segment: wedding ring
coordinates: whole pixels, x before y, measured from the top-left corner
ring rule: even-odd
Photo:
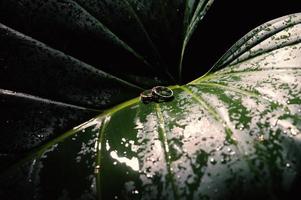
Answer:
[[[173,91],[167,87],[161,86],[157,86],[155,87],[151,90],[152,92],[153,99],[159,102],[160,102],[164,101],[163,102],[171,100],[173,97]]]
[[[140,98],[142,102],[146,104],[151,102],[152,100],[153,102],[153,97],[152,90],[145,90],[147,91],[142,91],[144,92],[140,93]]]

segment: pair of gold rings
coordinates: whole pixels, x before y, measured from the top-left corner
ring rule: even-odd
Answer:
[[[140,94],[140,98],[143,103],[157,102],[157,103],[169,101],[173,99],[173,92],[170,88],[163,86],[157,86],[151,89],[152,90],[147,90],[145,91]]]

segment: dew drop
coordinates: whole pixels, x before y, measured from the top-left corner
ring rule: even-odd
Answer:
[[[96,165],[94,169],[94,173],[96,174],[99,173],[100,165]]]
[[[210,163],[214,165],[218,162],[213,158],[210,158]]]
[[[296,136],[300,133],[298,130],[294,129],[291,130],[291,135]]]
[[[139,191],[137,190],[133,190],[132,193],[135,194],[139,194]]]
[[[216,149],[216,151],[220,151],[221,150],[223,146],[218,146]]]
[[[286,167],[289,168],[291,167],[290,163],[286,163]]]
[[[117,165],[117,162],[115,161],[114,160],[113,165]]]
[[[175,143],[174,143],[170,145],[170,155],[168,156],[169,158],[170,159],[174,161],[174,160],[178,160],[182,155],[184,150],[183,150],[179,144]]]
[[[263,135],[259,135],[261,136],[258,136],[257,140],[258,138],[258,141],[263,142],[265,139]]]

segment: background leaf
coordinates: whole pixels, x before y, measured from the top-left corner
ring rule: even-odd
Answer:
[[[0,107],[4,114],[1,115],[1,139],[0,146],[1,158],[5,157],[5,163],[10,154],[19,155],[32,148],[37,146],[98,114],[103,110],[136,96],[142,91],[155,85],[168,84],[174,84],[178,75],[179,65],[184,38],[191,35],[200,19],[206,12],[212,1],[203,0],[191,1],[187,4],[182,0],[161,2],[155,1],[111,0],[47,0],[43,1],[21,0],[2,0],[0,4],[0,90],[1,100]]]
[[[67,54],[127,81],[149,87],[161,82],[168,83],[174,82],[178,75],[179,65],[181,53],[195,29],[197,24],[204,15],[213,1],[211,0],[199,0],[187,1],[179,0],[159,1],[109,0],[91,0],[87,1],[81,0],[58,0],[36,1],[24,0],[18,1],[6,0],[1,2],[0,7],[0,21],[4,24],[34,38],[35,38]],[[116,56],[116,59],[112,59],[112,55]]]
[[[215,1],[206,16],[199,25],[192,37],[187,47],[184,62],[183,81],[188,82],[201,76],[208,71],[221,56],[238,40],[255,27],[273,19],[293,13],[301,12],[301,2],[297,0],[288,1],[282,4],[278,4],[271,0],[266,0],[263,5],[261,0],[253,0],[249,2],[243,1],[229,1]],[[222,28],[226,26],[228,28]]]
[[[171,102],[143,104],[136,98],[104,112],[99,116],[80,126],[75,128],[27,155],[25,158],[3,172],[0,183],[3,192],[12,199],[22,196],[35,197],[39,199],[48,198],[62,198],[146,199],[284,199],[297,192],[300,185],[300,164],[301,96],[301,72],[300,68],[301,50],[301,27],[300,22],[301,14],[293,14],[269,22],[253,30],[233,46],[217,63],[208,74],[184,86],[172,86],[176,97]]]

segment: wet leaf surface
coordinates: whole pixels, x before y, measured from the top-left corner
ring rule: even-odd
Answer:
[[[108,110],[104,110],[102,114],[54,139],[29,153],[2,172],[0,180],[0,195],[14,199],[28,197],[28,199],[203,199],[285,199],[297,192],[300,185],[300,176],[301,166],[300,159],[301,147],[300,143],[301,123],[301,14],[293,14],[269,22],[253,30],[234,45],[205,76],[182,86],[170,86],[174,93],[174,100],[169,102],[143,104],[138,97]]]
[[[157,1],[111,0],[44,0],[40,1],[30,0],[1,0],[0,5],[0,101],[1,115],[1,139],[1,153],[7,158],[6,154],[23,154],[25,150],[39,146],[49,139],[56,137],[60,134],[100,113],[104,110],[135,97],[145,89],[158,85],[171,85],[180,79],[179,74],[183,54],[186,44],[197,25],[213,2],[208,0],[186,1],[179,0],[158,3]],[[28,145],[26,141],[30,141],[33,145]]]

